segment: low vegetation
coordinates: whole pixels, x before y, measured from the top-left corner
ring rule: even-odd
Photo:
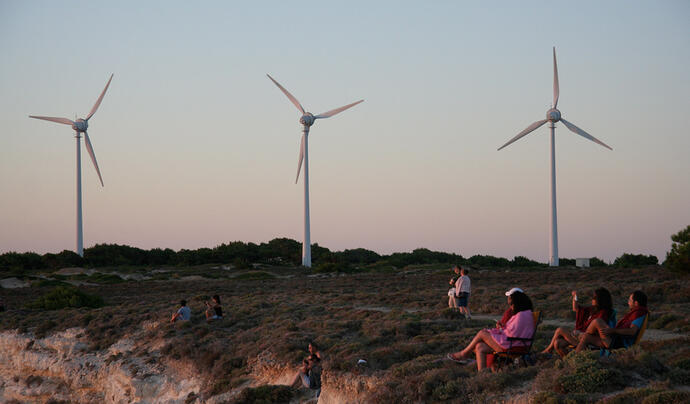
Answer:
[[[103,350],[125,335],[141,330],[141,323],[151,322],[160,324],[146,332],[145,339],[162,342],[159,352],[161,360],[190,362],[207,381],[200,398],[244,387],[252,378],[251,360],[265,355],[278,364],[296,369],[310,340],[318,342],[325,357],[325,369],[333,375],[357,375],[386,381],[370,392],[369,402],[434,402],[453,401],[490,402],[522,394],[535,402],[660,402],[669,398],[686,400],[690,376],[689,311],[690,284],[687,277],[662,267],[566,269],[469,266],[474,289],[470,302],[473,312],[498,315],[505,309],[505,290],[515,286],[523,287],[546,318],[572,322],[568,291],[578,289],[583,295],[602,285],[611,291],[618,313],[624,313],[628,294],[637,288],[647,292],[652,313],[648,327],[677,333],[686,336],[670,342],[647,341],[631,350],[616,352],[612,358],[601,358],[595,353],[572,354],[564,360],[540,360],[536,366],[508,368],[497,373],[477,373],[472,365],[464,366],[442,360],[446,353],[462,347],[479,329],[493,325],[487,320],[465,320],[447,308],[447,283],[452,274],[449,265],[419,265],[397,269],[374,263],[350,272],[325,270],[313,271],[298,267],[260,265],[261,269],[213,265],[181,267],[128,267],[109,273],[78,278],[77,274],[57,276],[55,282],[85,281],[78,287],[50,283],[48,273],[27,288],[2,290],[7,311],[0,313],[0,328],[44,335],[73,326],[84,327],[92,350]],[[241,392],[237,402],[266,402],[285,399],[297,393],[285,387],[265,386]],[[203,303],[216,293],[220,295],[227,315],[221,321],[206,323]],[[171,324],[167,322],[179,299],[187,299],[193,314],[190,322]],[[535,347],[544,348],[556,326],[544,325],[539,328]],[[124,280],[123,274],[145,277],[138,280]]]

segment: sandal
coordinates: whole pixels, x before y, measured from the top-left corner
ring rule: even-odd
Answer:
[[[471,363],[471,360],[469,359],[457,359],[453,357],[453,354],[449,353],[446,356],[447,359],[456,363],[463,364],[467,364]]]

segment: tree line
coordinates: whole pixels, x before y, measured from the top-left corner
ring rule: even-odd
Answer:
[[[268,242],[259,244],[236,241],[210,248],[172,250],[157,248],[147,250],[126,245],[110,244],[98,244],[84,250],[84,258],[69,250],[58,253],[47,253],[42,255],[31,252],[20,253],[10,252],[0,255],[0,271],[20,274],[25,271],[40,269],[55,269],[67,267],[163,266],[184,266],[208,264],[230,264],[239,268],[249,268],[253,263],[281,266],[298,266],[301,262],[301,242],[286,238],[277,238]],[[531,260],[523,256],[517,256],[510,260],[505,258],[488,255],[476,255],[466,258],[459,254],[434,251],[424,248],[419,248],[409,252],[400,252],[384,255],[362,248],[333,251],[313,243],[312,248],[312,259],[315,271],[344,270],[375,264],[386,265],[400,268],[410,265],[452,263],[483,267],[520,268],[531,267],[546,267],[547,264]],[[616,259],[612,265],[622,267],[658,264],[658,257],[625,253]],[[560,266],[575,266],[575,259],[560,258]],[[590,266],[607,266],[605,262],[593,256],[590,260]]]

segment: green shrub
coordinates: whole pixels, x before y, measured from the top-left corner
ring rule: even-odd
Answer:
[[[535,380],[535,386],[540,390],[550,391],[571,396],[575,392],[580,394],[609,391],[626,385],[621,370],[614,368],[610,369],[604,366],[598,357],[598,352],[584,352],[578,353],[572,352],[562,360],[557,361],[553,369],[542,369]]]
[[[86,281],[90,282],[102,284],[112,284],[125,282],[125,280],[119,276],[114,274],[105,274],[98,272],[100,273],[95,273],[88,277]]]
[[[677,271],[690,272],[690,225],[686,227],[686,228],[671,236],[672,241],[673,241],[671,249],[668,253],[664,265],[669,268]]]
[[[99,296],[89,295],[75,288],[69,287],[58,286],[45,295],[40,297],[33,302],[28,304],[27,307],[32,309],[55,310],[70,307],[74,308],[81,307],[98,308],[104,305],[103,299]]]
[[[318,265],[312,269],[312,272],[317,273],[322,273],[341,272],[346,273],[353,272],[354,268],[350,265],[346,263],[338,263],[326,262]]]
[[[622,374],[618,369],[606,369],[594,357],[590,352],[578,353],[568,355],[563,362],[566,371],[557,380],[557,386],[561,393],[586,393],[606,391],[611,388],[624,385]]]
[[[636,254],[624,253],[614,261],[613,265],[619,267],[636,267],[652,265],[658,265],[658,258],[652,255]]]

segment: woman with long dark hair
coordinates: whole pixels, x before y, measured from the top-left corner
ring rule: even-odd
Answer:
[[[533,308],[531,300],[525,293],[516,291],[511,294],[510,299],[511,310],[515,313],[506,324],[505,328],[498,328],[484,329],[478,332],[466,348],[459,352],[448,354],[447,358],[453,361],[466,364],[473,352],[475,354],[478,370],[486,369],[486,356],[494,351],[499,352],[507,350],[511,345],[507,337],[528,338],[533,337],[535,326],[532,312]],[[513,347],[520,346],[524,343],[519,341],[512,344]]]
[[[630,295],[628,300],[629,312],[612,328],[609,323],[596,319],[591,322],[583,335],[582,335],[576,348],[577,353],[581,351],[589,345],[593,345],[601,348],[610,349],[629,347],[634,343],[639,332],[643,328],[644,321],[649,312],[647,306],[647,295],[641,291],[637,290]]]
[[[212,303],[204,302],[207,308],[205,312],[206,317],[207,321],[219,320],[223,318],[223,313],[220,298],[217,294],[212,297]]]
[[[595,290],[592,296],[590,306],[585,306],[578,303],[577,291],[571,291],[572,299],[572,306],[573,310],[576,314],[575,328],[560,327],[556,329],[550,343],[542,352],[544,354],[550,354],[555,350],[561,357],[567,355],[568,346],[577,346],[581,336],[595,319],[601,319],[604,323],[608,323],[613,317],[613,311],[611,294],[607,289],[602,287]]]

